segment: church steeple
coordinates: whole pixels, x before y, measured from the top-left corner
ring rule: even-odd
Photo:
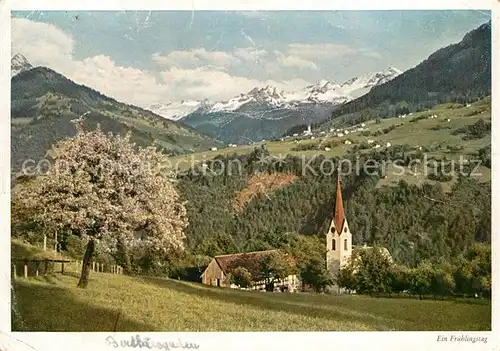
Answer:
[[[335,228],[339,234],[341,233],[345,218],[343,203],[342,196],[342,192],[340,182],[340,176],[338,173],[337,178],[336,198],[335,205],[335,212],[334,216],[335,216],[334,224]]]
[[[348,264],[349,259],[352,255],[352,237],[344,209],[342,195],[342,190],[340,182],[340,169],[337,175],[337,183],[335,203],[335,212],[330,222],[330,226],[326,236],[326,262],[328,271],[334,276],[338,276],[340,274],[341,268]],[[329,288],[341,292],[340,288],[335,284]]]

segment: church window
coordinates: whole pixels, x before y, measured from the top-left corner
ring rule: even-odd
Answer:
[[[347,233],[347,227],[344,227],[344,232]]]
[[[331,233],[335,233],[335,229],[332,225],[331,229]]]
[[[344,250],[347,251],[348,249],[348,243],[347,239],[344,239]]]
[[[335,239],[332,239],[332,250],[336,250],[336,243]]]

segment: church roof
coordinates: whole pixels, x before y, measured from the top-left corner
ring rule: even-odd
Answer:
[[[344,222],[345,218],[343,203],[341,187],[340,182],[340,175],[338,175],[337,178],[336,198],[335,205],[335,220],[334,222],[335,228],[339,234],[341,230]]]

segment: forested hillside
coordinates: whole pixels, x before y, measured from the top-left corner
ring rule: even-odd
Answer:
[[[320,170],[323,155],[306,164],[298,157],[289,156],[282,162],[268,155],[267,162],[261,162],[267,154],[265,149],[258,148],[252,154],[238,157],[219,157],[208,167],[218,172],[222,163],[234,167],[221,175],[197,174],[192,170],[181,176],[177,185],[182,197],[186,200],[190,222],[187,232],[190,248],[193,252],[211,256],[230,252],[259,250],[286,246],[298,234],[323,238],[333,214],[336,183],[336,171],[323,167],[323,174]],[[491,238],[491,187],[489,183],[480,183],[472,177],[461,177],[448,194],[444,192],[440,184],[409,185],[402,180],[397,187],[375,188],[379,175],[368,175],[361,171],[358,176],[353,172],[341,179],[347,217],[353,236],[354,245],[377,244],[387,247],[397,262],[411,266],[423,260],[454,257],[460,254],[475,242],[490,242]],[[262,172],[260,178],[267,172],[278,172],[297,175],[293,182],[272,190],[260,192],[240,210],[235,210],[233,205],[236,195],[246,187],[254,172]],[[375,151],[362,157],[380,161],[400,157],[399,152],[384,153]],[[241,175],[236,173],[236,158],[243,166]]]
[[[382,85],[374,87],[368,94],[345,104],[333,113],[330,119],[323,124],[322,128],[341,121],[348,121],[352,123],[357,123],[378,117],[392,117],[406,113],[425,110],[441,103],[450,102],[469,103],[491,94],[491,21],[465,35],[462,41],[456,44],[450,45],[435,52],[417,66],[405,72],[394,79]]]

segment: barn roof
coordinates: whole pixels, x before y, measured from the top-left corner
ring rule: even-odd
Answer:
[[[214,260],[215,259],[225,274],[228,270],[232,262],[239,258],[243,256],[249,259],[253,260],[257,260],[262,258],[274,252],[279,252],[275,248],[274,250],[270,250],[250,252],[242,253],[230,254],[215,256]]]

